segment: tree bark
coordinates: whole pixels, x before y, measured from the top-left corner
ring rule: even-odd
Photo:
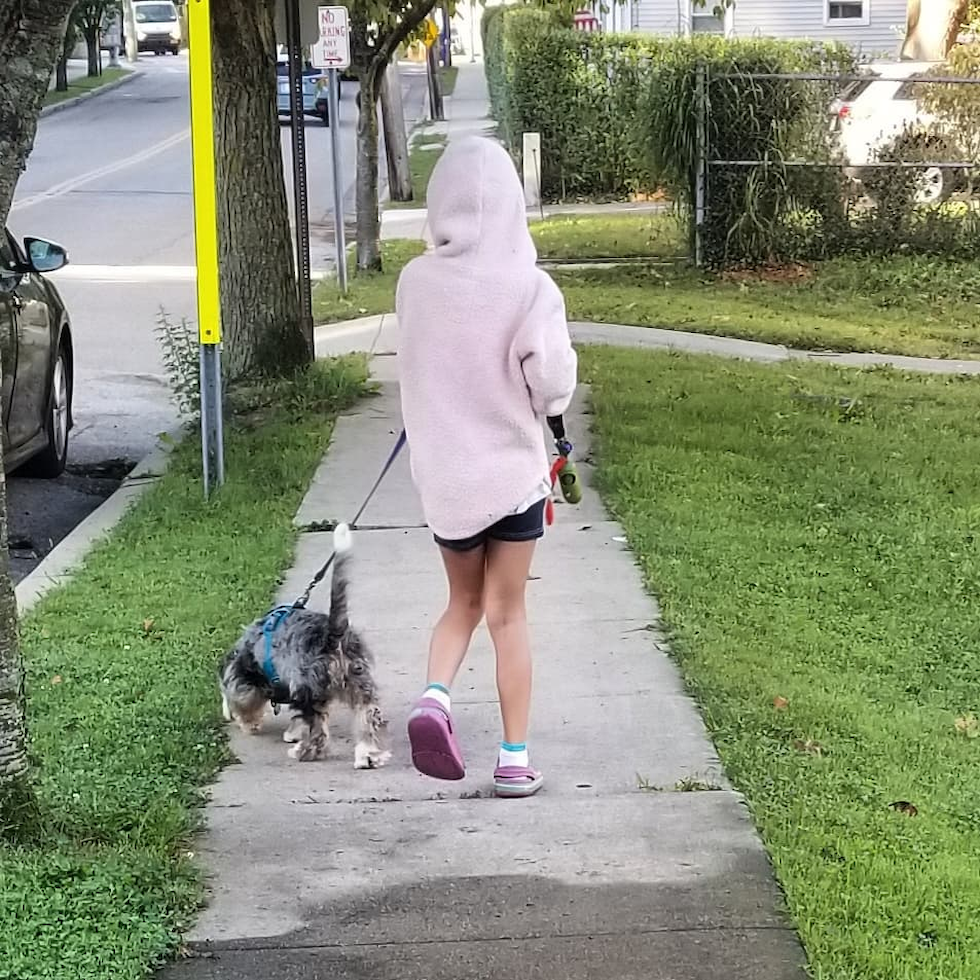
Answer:
[[[89,78],[98,77],[101,73],[99,38],[99,30],[97,26],[86,26],[84,33],[85,37],[87,54],[87,74]]]
[[[55,87],[57,92],[64,92],[68,91],[68,59],[67,55],[63,55],[57,60],[56,71],[56,83]]]
[[[39,116],[55,64],[62,51],[67,18],[73,0],[0,0],[0,229],[5,225],[16,184],[33,146]],[[16,599],[8,572],[5,484],[0,466],[0,640],[0,836],[10,836],[23,826],[25,813],[33,806],[27,751],[24,700],[24,677],[17,635]]]
[[[356,5],[351,10],[350,31],[352,55],[352,67],[360,82],[359,109],[357,132],[356,188],[357,220],[357,270],[372,271],[381,269],[380,222],[378,195],[378,132],[377,101],[381,75],[403,42],[417,31],[438,0],[413,0],[412,4],[402,9],[397,19],[382,24],[380,29],[368,21],[365,11]]]
[[[6,491],[3,467],[0,465],[0,571],[0,839],[9,839],[20,835],[28,823],[34,804],[27,751],[27,738],[25,708],[24,673],[18,639],[16,599],[9,573],[9,554],[7,548]]]
[[[377,80],[379,73],[373,66],[362,77],[358,103],[359,109],[357,130],[356,190],[357,232],[356,238],[357,266],[358,271],[376,271],[382,268],[380,245],[380,217],[378,200],[379,134],[377,111]]]
[[[444,113],[437,54],[434,44],[427,48],[427,75],[430,99],[430,116],[433,121],[444,121]]]
[[[390,64],[382,75],[380,95],[388,172],[389,193],[392,201],[407,202],[412,200],[413,192],[406,127],[400,80],[396,66]]]
[[[221,301],[225,365],[230,382],[252,377],[289,375],[312,361],[313,353],[309,339],[302,329],[282,162],[276,95],[274,8],[273,0],[225,0],[212,6],[215,120]]]
[[[901,59],[917,61],[943,61],[955,43],[960,30],[968,17],[970,4],[969,0],[908,0],[906,33],[901,52]]]

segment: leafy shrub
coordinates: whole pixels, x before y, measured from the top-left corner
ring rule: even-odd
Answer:
[[[484,16],[485,60],[491,106],[506,146],[517,156],[521,155],[523,132],[540,132],[542,141],[542,191],[546,198],[609,198],[648,188],[651,178],[643,150],[636,141],[636,109],[648,67],[665,41],[651,37],[588,34],[563,27],[560,14],[552,10],[521,6],[488,8]]]

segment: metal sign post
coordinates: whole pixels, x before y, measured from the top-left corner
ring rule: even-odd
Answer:
[[[209,497],[213,487],[223,485],[224,478],[223,426],[221,376],[221,326],[213,101],[210,0],[188,0],[188,17],[190,40],[190,91],[193,169],[194,212],[201,383],[201,420],[204,496]]]
[[[312,281],[305,131],[304,90],[305,67],[301,37],[299,0],[286,0],[285,5],[288,63],[288,83],[290,95],[290,112],[297,272],[302,328],[312,348],[314,331],[312,304]]]
[[[350,66],[349,18],[347,8],[342,6],[319,6],[318,11],[319,39],[312,49],[312,58],[314,66],[328,71],[328,92],[330,120],[336,254],[338,280],[342,294],[347,293],[347,264],[343,196],[343,186],[339,138],[340,116],[340,102],[339,95],[340,73]]]

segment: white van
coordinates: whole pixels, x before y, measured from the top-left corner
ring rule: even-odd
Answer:
[[[175,55],[179,54],[181,42],[181,28],[177,9],[172,0],[132,0],[135,21],[138,52],[153,52],[158,55],[169,52]]]

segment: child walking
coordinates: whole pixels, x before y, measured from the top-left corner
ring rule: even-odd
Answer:
[[[426,690],[409,717],[408,731],[415,768],[436,779],[462,779],[466,771],[452,716],[451,689],[475,630],[485,615],[496,653],[496,675],[503,729],[494,781],[497,796],[530,797],[542,786],[543,775],[530,765],[527,746],[532,670],[524,593],[536,542],[543,535],[546,502],[551,492],[543,419],[564,413],[575,390],[577,362],[568,333],[563,297],[551,279],[536,267],[537,253],[528,230],[524,194],[511,158],[498,143],[475,137],[451,143],[434,170],[427,193],[429,224],[434,248],[404,268],[397,292],[401,400],[414,480],[446,570],[450,599],[431,637]]]

